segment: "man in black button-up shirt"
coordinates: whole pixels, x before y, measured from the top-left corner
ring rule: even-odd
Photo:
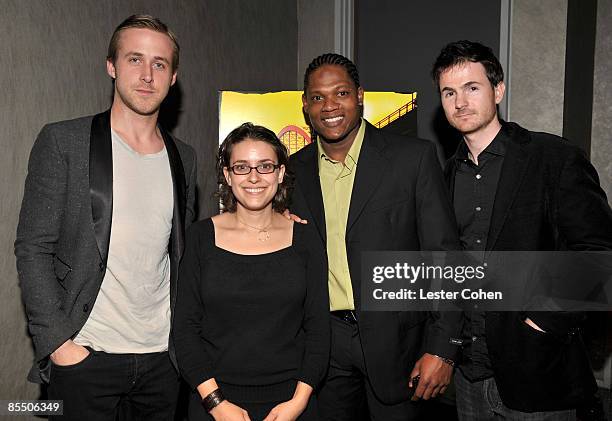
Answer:
[[[497,185],[503,162],[508,139],[501,130],[489,145],[479,154],[477,163],[472,161],[470,151],[463,141],[454,157],[456,168],[453,203],[457,219],[462,247],[467,250],[478,251],[484,251],[487,238]],[[467,322],[464,329],[464,334],[467,338],[464,347],[464,359],[461,369],[466,378],[473,381],[486,379],[493,376],[485,339],[485,324],[483,312],[473,312],[466,315]]]
[[[476,251],[612,250],[612,213],[599,183],[596,171],[577,147],[554,135],[527,131],[516,124],[499,121],[496,107],[504,96],[503,69],[489,47],[471,41],[459,41],[445,46],[433,66],[432,75],[440,91],[442,105],[449,123],[461,133],[464,139],[455,155],[446,165],[445,174],[452,193],[463,248]],[[518,419],[541,420],[576,420],[575,409],[593,396],[596,386],[580,336],[575,334],[582,318],[578,313],[532,312],[471,312],[466,315],[463,356],[456,379],[458,413],[461,420]]]

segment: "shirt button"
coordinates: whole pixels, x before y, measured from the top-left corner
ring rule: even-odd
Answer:
[[[479,174],[477,174],[476,177],[476,179],[480,179],[483,177]]]
[[[86,313],[89,311],[89,306],[87,303],[83,305],[83,312]]]
[[[479,210],[480,212],[482,208],[479,206],[474,209],[479,212]]]
[[[99,263],[99,268],[100,272],[104,271],[105,269],[105,264],[102,262]]]
[[[477,244],[481,244],[481,240],[479,239],[477,239],[476,242]]]

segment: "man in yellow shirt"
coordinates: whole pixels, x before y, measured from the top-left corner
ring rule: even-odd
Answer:
[[[356,420],[362,417],[365,402],[372,420],[401,421],[421,419],[423,407],[414,400],[428,399],[444,392],[450,380],[458,348],[451,339],[457,337],[461,326],[450,317],[424,312],[366,312],[361,310],[361,252],[369,250],[455,250],[459,248],[455,220],[433,144],[419,139],[397,136],[378,130],[361,118],[364,94],[355,65],[345,57],[335,54],[325,54],[314,59],[305,72],[303,106],[317,140],[293,156],[290,165],[297,178],[291,210],[315,225],[320,234],[322,247],[326,247],[328,260],[328,281],[332,330],[332,345],[328,375],[318,394],[320,414],[323,420]],[[419,376],[418,386],[411,380]]]

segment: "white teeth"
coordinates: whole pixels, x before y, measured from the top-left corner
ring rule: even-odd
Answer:
[[[343,119],[343,116],[337,116],[339,117],[327,118],[323,119],[324,121],[329,122],[335,122],[339,121]]]
[[[264,190],[263,188],[245,188],[246,191],[250,193],[256,193],[260,192]]]

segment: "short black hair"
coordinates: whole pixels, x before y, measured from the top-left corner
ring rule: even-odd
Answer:
[[[274,210],[283,213],[288,207],[290,197],[293,186],[293,177],[288,168],[289,155],[286,147],[272,131],[265,127],[246,122],[232,130],[223,141],[218,150],[216,168],[219,187],[215,195],[220,199],[223,206],[226,211],[232,212],[236,211],[237,204],[231,188],[228,184],[223,172],[224,167],[229,169],[231,154],[234,146],[244,140],[251,139],[264,142],[272,146],[276,154],[278,165],[285,165],[285,175],[283,181],[278,187],[277,193],[273,199],[272,205]]]
[[[431,74],[436,87],[439,89],[439,82],[441,73],[457,65],[468,62],[480,63],[484,66],[487,77],[492,86],[495,87],[504,80],[504,74],[502,66],[490,47],[488,47],[480,43],[467,40],[461,40],[448,44],[442,49],[433,66]]]
[[[357,89],[360,87],[359,74],[357,68],[353,62],[347,58],[339,54],[333,53],[327,53],[319,56],[312,60],[305,71],[304,80],[304,92],[306,92],[309,84],[309,78],[312,72],[324,65],[337,65],[343,67],[355,84]]]

